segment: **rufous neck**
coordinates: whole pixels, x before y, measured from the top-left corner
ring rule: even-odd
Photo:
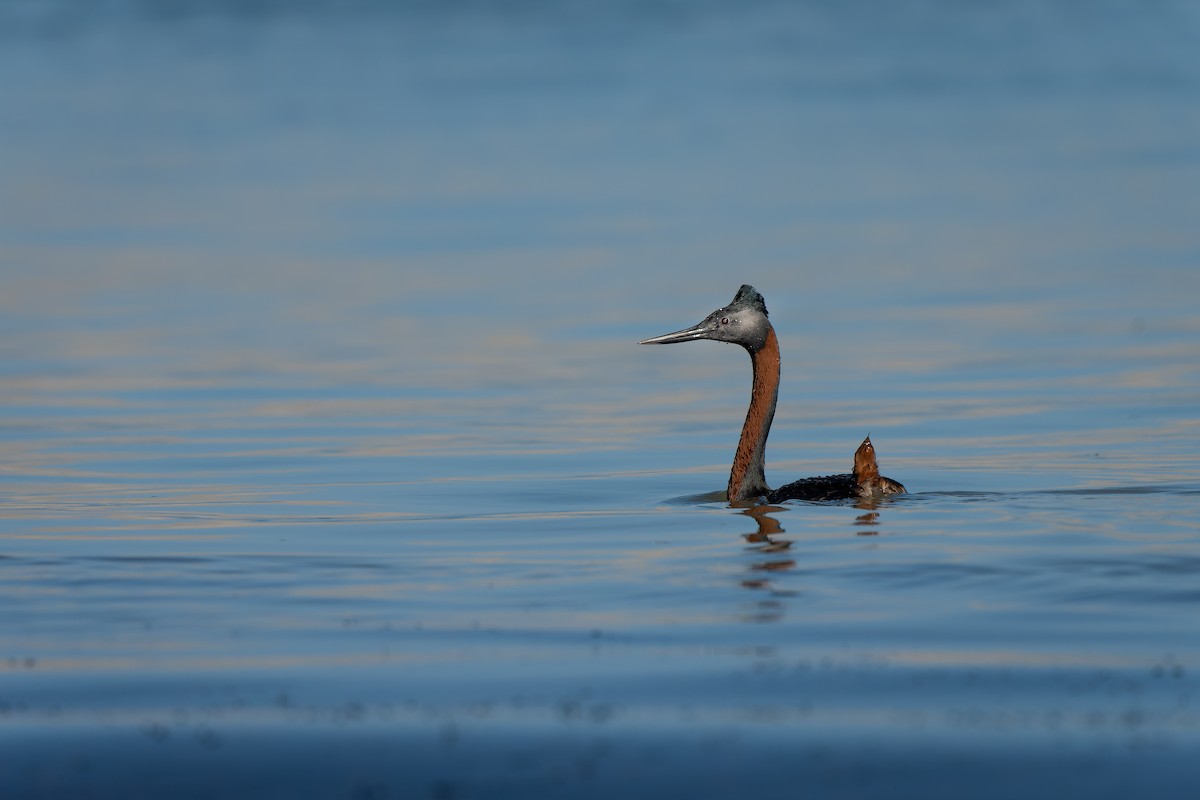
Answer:
[[[753,379],[751,399],[731,470],[728,486],[728,498],[730,503],[758,497],[770,491],[765,480],[765,448],[777,401],[780,373],[780,354],[776,334],[768,322],[767,334],[761,347],[750,351],[753,368]]]

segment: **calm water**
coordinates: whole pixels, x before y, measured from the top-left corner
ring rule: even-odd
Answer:
[[[1190,2],[991,4],[714,3],[459,4],[13,3],[0,10],[0,786],[3,797],[757,797],[1184,796],[1200,776],[1200,15]],[[704,497],[723,486],[750,388],[745,353],[718,343],[639,349],[633,342],[698,321],[746,281],[763,291],[781,340],[785,378],[768,456],[769,481],[848,470],[853,449],[869,431],[885,471],[913,492],[874,508],[803,504],[752,513]]]

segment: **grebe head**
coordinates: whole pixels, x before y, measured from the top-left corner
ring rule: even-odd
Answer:
[[[742,285],[730,304],[716,310],[695,326],[678,331],[643,340],[638,344],[665,344],[707,339],[735,343],[754,353],[764,346],[771,328],[763,296],[750,285]]]

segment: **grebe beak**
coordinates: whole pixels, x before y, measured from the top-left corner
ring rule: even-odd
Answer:
[[[639,344],[667,344],[691,341],[710,338],[715,327],[708,319],[693,327],[670,333],[665,334],[640,341]]]

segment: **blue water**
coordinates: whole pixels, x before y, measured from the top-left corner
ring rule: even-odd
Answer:
[[[1185,796],[1200,777],[1200,76],[1200,17],[1192,3],[917,3],[147,4],[8,3],[0,11],[0,789],[4,798],[305,797],[1074,797]],[[767,454],[769,482],[848,470],[853,449],[870,432],[884,471],[911,491],[873,506],[800,503],[750,511],[719,502],[750,389],[746,354],[716,342],[639,349],[635,341],[697,322],[745,282],[764,293],[784,354],[780,405]]]

